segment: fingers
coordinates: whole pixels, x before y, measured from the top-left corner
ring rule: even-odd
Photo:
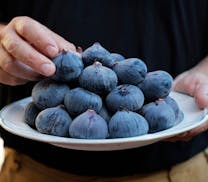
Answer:
[[[28,66],[16,60],[14,61],[12,61],[4,66],[5,65],[1,66],[4,71],[15,77],[29,81],[37,81],[44,77],[40,75],[35,72]]]
[[[207,107],[208,105],[208,84],[206,83],[204,84],[199,84],[199,86],[197,87],[194,95],[195,99],[196,102],[199,107],[200,108],[202,109]]]
[[[56,56],[59,52],[63,50],[63,49],[71,51],[75,53],[76,53],[76,47],[71,43],[66,40],[43,25],[42,25],[38,22],[28,17],[18,17],[13,19],[14,25],[14,27],[18,34],[20,35],[36,48],[36,49],[40,51],[44,54],[52,58]]]
[[[174,90],[180,92],[193,96],[195,99],[196,104],[198,105],[200,109],[203,109],[207,107],[208,105],[208,79],[207,75],[203,74],[199,72],[196,72],[192,70],[180,74],[178,77],[177,76],[174,82]],[[200,126],[189,131],[181,135],[178,135],[165,140],[165,141],[169,141],[174,142],[179,140],[184,141],[188,141],[192,139],[195,136],[207,130],[208,128],[208,121],[205,122],[205,123]]]
[[[41,52],[45,55],[49,57],[53,57],[57,55],[59,50],[56,42],[54,39],[48,32],[45,28],[43,28],[45,27],[36,21],[28,17],[24,17],[18,18],[20,17],[12,19],[12,22],[17,33],[22,37],[29,43],[33,45],[37,50]]]
[[[57,45],[60,51],[62,51],[64,49],[69,50],[73,52],[76,52],[76,46],[75,48],[74,44],[71,43],[66,40],[62,37],[48,29],[48,30],[50,33],[50,34],[56,42]]]
[[[1,38],[1,43],[2,45],[8,53],[12,55],[15,59],[20,60],[25,64],[30,67],[36,72],[42,74],[46,76],[51,76],[55,71],[55,66],[47,57],[40,53],[36,50],[30,45],[26,42],[13,31],[11,30],[9,31],[8,31],[4,34],[2,40]]]
[[[196,85],[198,85],[198,78],[195,77],[197,76],[192,75],[188,72],[185,72],[179,75],[179,76],[175,78],[173,85],[173,90],[178,92],[185,93],[191,96],[193,96],[195,91]]]
[[[208,130],[208,119],[206,122],[199,126],[191,130],[175,136],[164,140],[162,141],[172,142],[181,141],[185,141],[187,142],[191,140],[191,139],[199,134]]]
[[[66,40],[62,37],[48,29],[49,32],[56,42],[59,49],[59,53],[60,52],[63,50],[67,50],[72,52],[78,56],[81,57],[81,54],[78,52],[77,51],[76,46],[75,48],[74,44],[71,43]]]
[[[75,53],[80,57],[80,53],[76,53],[76,48],[74,45],[55,33],[50,30],[46,27],[38,22],[28,17],[15,17],[8,25],[1,29],[0,36],[0,59],[1,75],[5,74],[5,78],[16,77],[16,79],[20,79],[20,82],[17,81],[17,84],[22,83],[26,81],[34,81],[39,79],[41,75],[44,76],[50,76],[54,74],[55,70],[55,66],[50,59],[58,55],[58,53],[64,49],[71,51]],[[4,84],[6,81],[2,79]]]
[[[170,142],[173,142],[185,140],[183,139],[186,138],[187,134],[187,132],[185,132],[180,134],[179,134],[175,136],[168,138],[162,141]]]
[[[208,78],[206,75],[198,73],[193,73],[192,71],[188,71],[183,73],[177,77],[176,78],[174,82],[174,87],[173,85],[174,90],[180,92],[185,93],[191,96],[195,97],[195,100],[198,106],[202,109],[208,106]]]
[[[35,72],[28,66],[18,61],[14,60],[14,58],[10,55],[3,49],[1,45],[0,46],[0,66],[2,70],[6,72],[15,77],[26,80],[31,81],[35,81],[40,79],[40,75]]]
[[[187,137],[193,137],[201,133],[206,131],[208,128],[208,119],[207,121],[198,127],[193,129],[189,131],[188,130]]]
[[[15,77],[6,72],[1,69],[0,70],[0,83],[12,86],[21,85],[26,83],[29,81]]]

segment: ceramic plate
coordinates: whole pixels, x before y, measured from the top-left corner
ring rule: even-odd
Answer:
[[[24,109],[26,106],[32,99],[31,97],[26,98],[13,103],[6,106],[0,111],[0,125],[6,130],[16,135],[30,139],[42,142],[46,142],[56,146],[70,149],[87,150],[94,151],[117,150],[127,149],[132,148],[139,147],[151,144],[159,141],[176,135],[194,128],[204,123],[208,119],[207,110],[208,109],[200,110],[195,103],[194,98],[186,95],[174,92],[170,92],[170,96],[176,100],[180,108],[184,113],[184,118],[181,122],[169,129],[154,133],[140,136],[136,137],[123,138],[117,139],[98,139],[94,140],[78,139],[69,138],[53,136],[40,133],[28,126],[23,120]]]

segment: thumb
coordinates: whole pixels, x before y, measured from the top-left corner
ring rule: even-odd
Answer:
[[[200,83],[202,84],[198,84],[200,85],[196,88],[194,96],[195,98],[195,100],[198,106],[202,109],[208,106],[208,83],[204,84],[206,83]]]
[[[173,83],[173,90],[179,92],[187,94],[191,96],[193,96],[195,91],[195,89],[198,83],[197,84],[198,80],[195,76],[191,74],[190,75],[188,71],[186,72],[185,72],[176,77]]]

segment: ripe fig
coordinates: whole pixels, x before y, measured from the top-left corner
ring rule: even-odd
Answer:
[[[80,86],[88,90],[96,93],[100,95],[103,95],[108,93],[117,86],[117,84],[118,80],[116,75],[115,72],[108,68],[104,66],[102,66],[102,64],[98,62],[93,63],[95,64],[89,66],[85,68],[80,76],[79,80]]]
[[[145,63],[141,60],[137,58],[128,58],[130,59],[126,59],[120,62],[116,62],[113,67],[113,69],[117,75],[120,82],[124,84],[128,84],[137,85],[143,81],[144,80],[147,73],[147,68]]]
[[[122,111],[118,111],[114,114],[109,122],[109,130],[110,138],[117,138],[132,137],[147,134],[149,129],[148,123],[144,117],[134,112],[124,110]]]
[[[109,111],[103,103],[103,105],[101,109],[98,114],[99,114],[108,124],[110,120],[112,116],[112,115]]]
[[[114,65],[114,60],[111,56],[110,52],[108,51],[103,47],[102,47],[100,43],[97,42],[95,43],[84,51],[82,54],[82,59],[85,65],[89,66],[90,65],[94,63],[95,62],[101,62],[104,66],[108,67],[112,67],[113,63]]]
[[[24,113],[24,117],[23,115],[24,119],[25,123],[26,123],[33,128],[35,128],[35,120],[37,116],[41,110],[37,108],[33,101],[30,102],[30,104],[29,102],[25,108]]]
[[[173,127],[175,123],[175,114],[172,108],[163,100],[158,100],[155,102],[151,102],[143,106],[142,111],[142,113],[145,118],[149,124],[149,132],[152,133],[167,129]]]
[[[82,71],[84,66],[82,60],[75,54],[69,51],[67,51],[63,50],[59,55],[52,60],[54,63],[56,67],[56,69],[55,74],[51,78],[57,81],[64,82],[69,82],[77,79],[80,75]]]
[[[116,53],[111,53],[111,56],[114,61],[115,62],[119,62],[124,60],[125,59],[123,55]]]
[[[160,70],[156,71],[155,71],[147,73],[147,74],[144,81],[138,85],[144,93],[145,97],[148,101],[155,101],[161,98],[166,98],[164,97],[168,96],[172,89],[173,78],[172,77],[168,72]]]
[[[57,106],[63,103],[64,98],[65,94],[69,91],[69,87],[66,84],[57,82],[49,78],[39,81],[33,88],[32,91],[32,95],[33,101],[38,108],[42,110],[48,108]]]
[[[106,121],[93,110],[87,110],[87,111],[76,117],[73,121],[69,128],[69,133],[72,138],[87,139],[105,139],[108,135],[108,129]]]
[[[173,112],[174,110],[176,120],[175,123],[177,123],[181,122],[184,118],[184,114],[180,109],[176,101],[172,97],[168,96],[163,100],[173,109]]]
[[[118,86],[107,95],[106,100],[107,107],[111,112],[115,112],[119,110],[126,109],[130,111],[138,111],[142,106],[144,102],[144,96],[141,90],[137,87],[133,85],[123,84],[125,85],[120,85]]]
[[[42,133],[51,135],[68,137],[69,135],[69,127],[72,121],[71,117],[69,115],[61,106],[56,106],[58,107],[48,108],[40,112],[36,118],[35,123],[37,130]]]
[[[88,109],[92,109],[98,112],[101,110],[102,106],[102,99],[97,95],[93,93],[82,88],[78,87],[71,90],[66,94],[64,100],[64,104],[66,108],[70,115],[74,117],[84,112]]]

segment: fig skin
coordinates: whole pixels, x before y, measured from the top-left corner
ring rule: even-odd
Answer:
[[[117,76],[114,71],[104,66],[102,66],[102,64],[98,62],[93,63],[95,64],[89,66],[85,68],[80,76],[79,80],[80,86],[88,90],[100,95],[105,95],[115,88],[117,86],[118,80]]]
[[[107,108],[104,103],[101,109],[98,114],[104,119],[107,123],[108,124],[112,116],[112,114]]]
[[[62,82],[70,82],[76,80],[80,75],[84,67],[82,60],[75,54],[69,51],[67,51],[63,50],[58,56],[53,59],[52,60],[56,67],[56,69],[55,73],[51,78],[57,81]]]
[[[72,121],[71,117],[69,115],[61,106],[56,106],[58,107],[48,108],[40,112],[36,118],[35,123],[37,130],[42,133],[52,135],[64,137],[69,137],[69,126],[71,125]]]
[[[72,122],[72,123],[69,128],[69,133],[72,138],[87,139],[104,139],[108,137],[108,127],[106,121],[93,110],[87,110],[87,111],[76,117]]]
[[[112,58],[114,61],[115,62],[119,62],[124,60],[126,58],[122,55],[117,53],[112,53],[110,54]]]
[[[138,136],[143,135],[148,133],[149,128],[148,123],[144,117],[134,112],[124,110],[122,111],[118,111],[114,114],[109,122],[109,130],[110,138],[121,138]]]
[[[71,116],[75,117],[84,112],[88,109],[92,109],[98,112],[101,110],[102,106],[102,100],[99,95],[97,95],[94,93],[79,87],[76,88],[71,90],[65,95],[64,102],[64,104],[68,112]]]
[[[157,132],[173,127],[175,123],[175,114],[172,108],[163,100],[158,100],[155,102],[151,102],[143,106],[142,110],[142,114],[147,121],[149,125],[149,133],[153,133]]]
[[[133,85],[124,84],[118,86],[107,95],[106,99],[106,103],[108,110],[114,113],[119,110],[128,109],[126,110],[133,111],[137,111],[143,106],[144,100],[144,96],[141,90],[137,87]]]
[[[143,92],[145,96],[145,97],[149,102],[158,100],[159,99],[167,97],[172,90],[173,79],[171,75],[167,72],[162,70],[156,70],[158,71],[148,72],[143,82],[138,85],[138,86]]]
[[[69,89],[68,85],[64,83],[60,83],[53,80],[49,78],[45,78],[47,79],[44,79],[35,84],[35,85],[32,90],[32,97],[33,101],[38,108],[42,110],[48,108],[57,106],[63,103],[63,102],[65,95],[69,90]]]
[[[26,123],[33,128],[35,128],[35,120],[37,116],[41,110],[37,108],[37,107],[32,100],[31,102],[29,102],[25,108],[24,112],[24,116],[23,116],[25,123]]]
[[[91,46],[87,48],[83,53],[82,51],[82,57],[83,63],[87,66],[94,64],[96,62],[101,62],[102,64],[103,65],[110,68],[112,67],[115,61],[111,55],[109,51],[108,51],[103,47],[102,47],[100,43],[96,42]]]
[[[172,97],[168,96],[163,100],[169,105],[169,107],[170,105],[173,110],[175,114],[176,121],[174,122],[177,124],[181,122],[184,118],[184,114],[180,109],[177,102]]]
[[[137,58],[130,58],[119,62],[117,62],[114,64],[113,69],[117,75],[119,82],[124,84],[128,84],[137,85],[143,81],[144,81],[145,77],[147,73],[147,67],[145,63],[141,60]]]

